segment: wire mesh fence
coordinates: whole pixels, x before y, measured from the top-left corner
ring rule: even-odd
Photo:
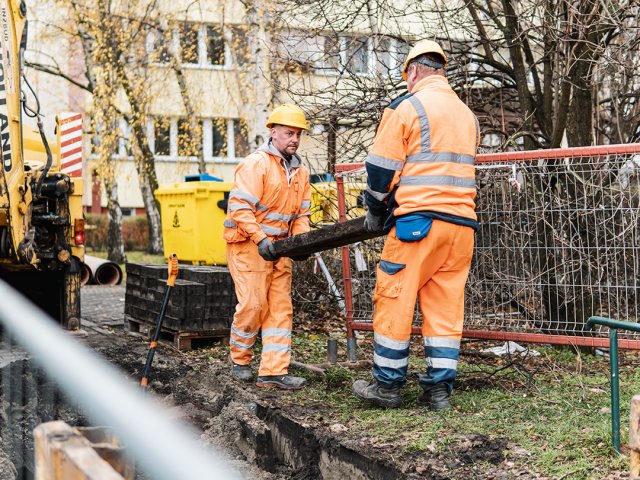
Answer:
[[[607,345],[599,339],[606,332],[586,332],[585,324],[590,315],[596,315],[634,322],[640,321],[638,298],[640,283],[640,144],[480,155],[477,159],[477,211],[480,227],[476,234],[475,253],[465,294],[465,337],[580,344]],[[348,246],[348,262],[344,265],[347,319],[355,329],[371,329],[376,264],[382,250],[383,238]],[[363,183],[362,164],[339,165],[339,180],[348,192],[351,184]],[[640,348],[640,336],[627,332],[623,347]],[[415,322],[419,324],[421,315],[416,307]]]

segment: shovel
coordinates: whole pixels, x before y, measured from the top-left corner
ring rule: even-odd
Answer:
[[[144,388],[146,388],[148,383],[148,375],[154,356],[157,347],[163,321],[171,292],[176,280],[178,273],[178,259],[176,254],[172,254],[169,256],[168,267],[168,277],[165,288],[161,308],[156,323],[156,328],[152,340],[150,344],[142,377],[140,384]]]

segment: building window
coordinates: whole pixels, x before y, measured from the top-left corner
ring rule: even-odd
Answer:
[[[121,118],[118,123],[118,155],[122,157],[131,157],[133,154],[131,140],[132,131],[131,127],[124,118]]]
[[[147,34],[146,48],[152,62],[163,64],[170,64],[172,51],[177,52],[180,61],[184,66],[217,67],[231,68],[233,55],[236,64],[241,65],[249,61],[248,46],[246,39],[246,29],[241,26],[232,26],[226,27],[188,22],[183,22],[176,30],[167,32],[152,30]],[[230,48],[234,49],[232,56]]]
[[[187,118],[177,118],[155,117],[148,125],[150,143],[156,156],[167,157],[162,159],[171,161],[198,157],[201,148],[206,161],[235,162],[237,158],[241,158],[249,154],[251,148],[248,138],[248,128],[245,120],[217,118],[201,119],[195,121]]]
[[[221,66],[226,65],[226,57],[224,32],[221,27],[210,25],[206,25],[206,37],[205,41],[206,45],[206,59],[205,63],[208,65],[219,65]]]
[[[324,38],[324,55],[322,67],[326,70],[331,71],[340,71],[343,64],[341,56],[341,43],[340,38],[328,36]]]
[[[394,39],[392,43],[392,51],[391,55],[392,65],[391,74],[394,76],[401,77],[402,73],[402,68],[407,55],[409,53],[410,47],[409,43],[403,40],[399,39]]]
[[[322,38],[321,46],[322,58],[315,61],[315,69],[317,73],[336,74],[342,74],[346,72],[350,74],[360,76],[369,75],[372,70],[370,66],[372,55],[369,39],[365,37],[327,35]]]
[[[248,138],[248,127],[245,120],[241,119],[233,120],[234,146],[235,146],[234,153],[236,158],[240,158],[249,155],[250,151],[250,144]]]
[[[347,67],[351,73],[360,74],[369,74],[369,57],[368,42],[366,37],[354,38],[347,37],[343,39],[346,46],[346,63]]]
[[[248,25],[235,25],[230,27],[229,26],[230,36],[230,49],[233,54],[233,62],[241,67],[247,65],[251,60],[248,41]]]
[[[199,27],[196,23],[185,22],[181,24],[179,31],[179,36],[181,59],[182,64],[199,64]]]
[[[386,36],[378,38],[378,45],[369,51],[376,57],[374,60],[375,65],[372,65],[372,69],[379,75],[395,78],[401,77],[401,71],[407,54],[409,50],[409,44],[403,40]]]
[[[227,150],[227,134],[228,132],[227,121],[223,119],[212,119],[211,124],[211,157],[222,157],[226,156]]]
[[[381,36],[376,39],[372,38],[341,35],[327,35],[316,37],[312,42],[301,33],[292,33],[282,39],[281,54],[287,62],[295,64],[298,57],[298,63],[311,60],[315,72],[321,74],[337,75],[348,74],[358,76],[380,75],[384,76],[399,77],[404,60],[409,50],[409,46],[405,41],[388,36]],[[300,52],[303,48],[306,52],[304,57]]]
[[[281,36],[277,45],[279,58],[283,60],[284,64],[284,69],[288,71],[299,71],[307,73],[314,69],[318,70],[322,68],[324,59],[325,37],[319,36],[310,37],[301,32],[292,31],[294,32],[286,32]]]
[[[171,55],[170,48],[172,33],[171,31],[163,32],[159,30],[151,30],[147,36],[147,51],[149,54],[152,62],[157,63],[166,64],[170,62]]]
[[[202,125],[200,121],[191,121],[190,119],[182,118],[177,120],[177,153],[179,157],[198,156],[198,145],[201,145],[202,139]]]
[[[158,117],[154,119],[154,151],[155,155],[170,156],[171,154],[171,120],[165,117]]]

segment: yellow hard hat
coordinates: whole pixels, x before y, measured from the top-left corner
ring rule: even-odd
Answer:
[[[403,68],[402,72],[402,76],[403,80],[407,81],[407,70],[409,62],[414,59],[420,56],[427,53],[435,53],[441,55],[444,60],[444,65],[446,68],[447,62],[447,58],[439,44],[431,40],[423,40],[414,45],[414,46],[409,52],[406,58]]]
[[[273,109],[267,121],[266,127],[269,128],[276,124],[300,128],[307,131],[309,129],[304,111],[296,105],[292,104],[282,104]]]

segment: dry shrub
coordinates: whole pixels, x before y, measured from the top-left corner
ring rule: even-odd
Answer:
[[[125,250],[147,250],[149,246],[149,239],[148,224],[146,216],[142,216],[128,217],[124,218],[122,227],[123,233],[123,239]],[[89,249],[96,250],[107,250],[108,217],[105,214],[86,214],[86,244]]]

